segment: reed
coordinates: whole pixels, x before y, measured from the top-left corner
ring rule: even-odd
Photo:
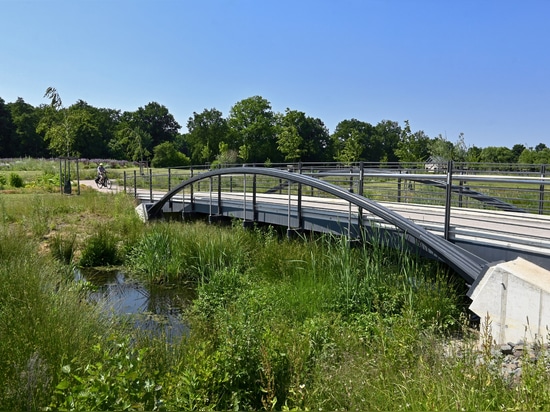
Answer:
[[[230,228],[200,223],[162,222],[144,225],[136,219],[131,198],[84,191],[81,196],[21,192],[0,197],[0,358],[0,404],[7,410],[179,409],[316,410],[523,409],[548,409],[548,354],[541,343],[538,363],[523,363],[522,376],[512,380],[501,375],[500,358],[490,349],[478,351],[476,332],[469,329],[465,320],[464,291],[443,266],[419,257],[407,245],[374,236],[357,245],[342,237],[317,236],[289,239],[272,229],[245,230],[238,221]],[[101,307],[86,301],[86,288],[73,281],[72,264],[78,257],[105,256],[105,249],[114,250],[119,260],[152,282],[195,282],[198,294],[186,316],[191,332],[175,342],[132,330],[123,319],[106,316]],[[48,222],[42,229],[32,219]]]
[[[5,410],[38,410],[49,404],[53,389],[59,380],[59,366],[71,358],[86,363],[89,358],[89,343],[108,331],[109,326],[96,309],[84,303],[81,292],[68,280],[64,269],[37,252],[38,244],[27,236],[26,232],[15,228],[0,233],[0,281],[2,285],[0,292],[0,357],[0,377],[3,383],[0,393],[0,403]]]

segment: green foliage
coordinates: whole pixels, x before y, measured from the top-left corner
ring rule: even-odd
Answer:
[[[235,140],[231,147],[239,150],[240,157],[246,162],[262,162],[267,158],[277,161],[282,158],[277,149],[276,127],[275,116],[272,110],[271,103],[260,96],[254,96],[242,100],[236,103],[231,107],[228,122],[229,127],[235,132]]]
[[[85,304],[81,292],[68,281],[66,269],[47,258],[44,254],[38,253],[38,244],[27,236],[27,232],[12,226],[8,229],[0,231],[0,281],[2,285],[0,292],[0,357],[0,378],[3,384],[0,390],[0,403],[5,410],[39,410],[48,404],[52,390],[58,379],[57,367],[66,358],[87,362],[89,358],[90,337],[94,334],[100,338],[102,331],[108,328],[105,317],[100,318],[96,308]]]
[[[62,236],[57,234],[51,238],[50,245],[50,249],[53,257],[59,261],[65,264],[69,264],[73,263],[74,253],[76,249],[76,235],[69,236],[68,238]]]
[[[105,226],[103,225],[98,227],[96,232],[87,240],[82,252],[82,256],[78,264],[83,267],[93,267],[115,265],[120,263],[117,246],[117,237]]]
[[[422,131],[412,132],[408,119],[405,122],[405,126],[402,131],[400,138],[394,151],[397,157],[400,162],[420,162],[426,160],[429,155],[429,150],[428,148],[430,141],[429,137]]]
[[[173,240],[170,236],[170,232],[159,228],[161,230],[153,230],[145,234],[130,251],[127,261],[127,265],[131,267],[136,272],[145,274],[146,278],[151,282],[164,280],[178,275],[180,270],[179,263],[173,256],[174,251]]]
[[[164,142],[155,147],[153,151],[154,152],[154,156],[151,163],[153,167],[170,167],[185,166],[190,164],[189,158],[182,153],[176,150],[175,145],[171,142]]]
[[[147,353],[147,349],[139,349],[133,348],[128,337],[122,341],[109,341],[105,344],[97,343],[91,347],[92,352],[99,361],[82,366],[66,364],[62,367],[62,380],[56,385],[53,397],[49,407],[55,410],[87,411],[94,410],[158,410],[162,386],[156,383],[155,371],[148,370],[143,360]]]
[[[9,176],[9,185],[15,188],[21,188],[24,186],[24,182],[22,178],[19,174],[12,172]]]
[[[188,225],[182,231],[182,224],[177,222],[154,225],[142,238],[138,240],[128,253],[127,266],[139,276],[143,275],[148,282],[201,281],[205,281],[222,268],[233,266],[240,269],[245,263],[248,251],[246,237],[243,231],[236,231],[233,235],[218,227],[206,226],[202,224]]]
[[[386,249],[382,238],[360,247],[351,247],[347,239],[328,236],[292,239],[280,237],[274,229],[244,230],[239,221],[230,229],[202,223],[189,224],[161,222],[145,226],[136,219],[131,199],[124,196],[105,196],[90,192],[77,197],[52,195],[0,197],[0,282],[0,381],[0,404],[6,410],[96,410],[100,409],[167,410],[399,410],[487,410],[504,409],[531,410],[548,408],[548,354],[543,344],[538,349],[538,363],[523,362],[521,377],[503,377],[500,360],[488,349],[481,353],[465,325],[462,301],[464,291],[441,266],[401,250]],[[103,315],[100,305],[87,302],[85,288],[76,284],[69,264],[77,247],[76,235],[55,224],[59,216],[86,224],[84,216],[93,216],[84,233],[93,233],[84,245],[83,258],[106,264],[95,256],[115,256],[120,249],[129,254],[128,267],[149,274],[153,281],[196,281],[198,295],[184,316],[189,327],[188,335],[170,341],[133,330],[121,319]],[[55,227],[56,234],[48,236],[51,254],[43,253],[44,232],[32,229],[31,218],[46,222],[45,230]],[[454,343],[461,347],[453,353]]]
[[[187,127],[189,131],[185,136],[185,140],[189,148],[191,159],[194,164],[202,164],[207,162],[211,162],[220,155],[229,150],[227,143],[224,144],[224,140],[229,141],[228,136],[231,133],[226,120],[223,116],[221,112],[215,109],[206,109],[201,113],[193,112],[193,117],[190,117],[187,123]],[[235,163],[234,162],[225,162],[227,163]],[[225,147],[225,151],[221,149]]]

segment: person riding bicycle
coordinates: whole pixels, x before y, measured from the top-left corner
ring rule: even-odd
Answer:
[[[97,182],[102,184],[103,183],[106,176],[106,170],[103,165],[101,162],[97,168],[97,171],[98,175],[96,181]]]

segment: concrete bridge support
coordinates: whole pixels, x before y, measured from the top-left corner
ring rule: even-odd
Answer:
[[[492,266],[474,282],[468,294],[472,301],[470,309],[481,318],[480,330],[489,332],[494,343],[498,345],[505,344],[509,342],[547,342],[550,334],[550,271],[521,258],[510,261],[499,263]]]

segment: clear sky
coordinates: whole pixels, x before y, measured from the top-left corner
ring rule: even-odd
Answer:
[[[95,107],[134,111],[152,101],[166,106],[185,132],[187,120],[195,112],[215,108],[227,116],[233,103],[258,94],[270,102],[275,112],[283,112],[287,107],[321,119],[332,133],[339,121],[354,118],[374,124],[386,119],[402,124],[408,119],[413,131],[422,130],[431,137],[441,135],[454,143],[462,132],[467,146],[512,146],[519,143],[531,148],[542,142],[550,146],[550,0],[106,0],[0,0],[0,96],[7,104],[20,97],[33,106],[49,103],[43,96],[47,87],[56,87],[66,107],[80,99]]]

